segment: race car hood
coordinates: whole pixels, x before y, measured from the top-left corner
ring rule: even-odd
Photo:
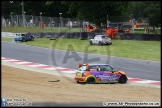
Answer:
[[[22,36],[15,36],[15,38],[22,38]]]

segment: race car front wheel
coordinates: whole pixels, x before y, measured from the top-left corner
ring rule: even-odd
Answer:
[[[34,38],[31,38],[31,41],[34,41]]]
[[[99,40],[99,45],[102,46],[104,44],[100,41]]]
[[[95,78],[91,77],[89,77],[86,81],[87,84],[95,84]]]
[[[125,84],[127,81],[127,77],[124,75],[123,75],[120,77],[118,82],[122,84]]]
[[[107,45],[112,45],[112,42],[111,42]]]

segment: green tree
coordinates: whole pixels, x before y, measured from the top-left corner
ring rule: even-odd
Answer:
[[[63,2],[64,4],[69,6],[69,9],[67,13],[71,14],[72,15],[76,14],[77,11],[77,18],[80,19],[88,20],[89,21],[98,24],[96,25],[100,25],[101,21],[104,25],[105,23],[106,25],[107,15],[109,16],[108,18],[111,22],[118,21],[123,21],[127,19],[128,17],[128,15],[126,13],[127,8],[129,4],[129,2],[122,2],[106,1],[102,1],[98,2],[94,1],[86,1],[76,2],[70,1],[72,2]]]
[[[137,19],[146,18],[148,21],[150,26],[152,26],[155,31],[155,27],[160,27],[161,25],[161,1],[143,1],[141,2],[134,2],[133,8],[132,12],[135,18]]]
[[[149,25],[151,25],[152,26],[154,31],[155,31],[155,27],[160,27],[161,25],[161,5],[160,1],[154,1],[150,2],[150,3],[146,9],[148,21],[149,21]]]

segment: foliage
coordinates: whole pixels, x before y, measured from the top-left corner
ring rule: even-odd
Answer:
[[[131,18],[132,18],[131,14],[133,14],[133,19],[134,17],[137,21],[138,20],[142,18],[147,18],[149,22],[150,25],[154,27],[159,27],[161,23],[161,2],[159,1],[108,1],[98,1],[100,2],[92,1],[42,1],[24,1],[24,10],[28,16],[29,15],[38,16],[41,11],[43,16],[59,17],[59,13],[62,13],[62,17],[67,18],[77,18],[81,20],[87,20],[98,25],[102,24],[100,23],[106,24],[107,19],[111,22],[122,22],[127,21]],[[22,14],[22,7],[21,2],[23,1],[2,1],[1,4],[1,10],[2,16],[9,18],[10,13],[13,12],[13,14],[17,14],[18,15]],[[108,19],[107,17],[108,14]]]
[[[148,7],[149,8],[145,8],[147,9],[147,13],[149,21],[149,24],[154,27],[160,27],[161,25],[161,5],[159,1],[155,1],[157,2],[151,2]]]
[[[49,38],[35,38],[35,40],[33,41],[24,42],[20,42],[20,44],[25,44],[35,46],[50,48],[65,50],[76,51],[87,53],[99,54],[113,56],[117,56],[122,57],[139,59],[148,60],[160,61],[160,42],[158,41],[146,41],[128,40],[113,40],[113,44],[109,46],[105,46],[99,47],[98,45],[94,45],[90,46],[89,44],[89,40],[71,39],[63,39],[59,38],[51,41]],[[6,41],[10,42],[13,41],[13,38],[4,38],[3,36],[2,41]]]

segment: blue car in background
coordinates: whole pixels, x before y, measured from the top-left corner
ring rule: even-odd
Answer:
[[[34,36],[33,36],[29,34],[23,33],[19,33],[21,34],[16,34],[15,38],[14,39],[15,42],[23,42],[30,41],[34,41]]]

